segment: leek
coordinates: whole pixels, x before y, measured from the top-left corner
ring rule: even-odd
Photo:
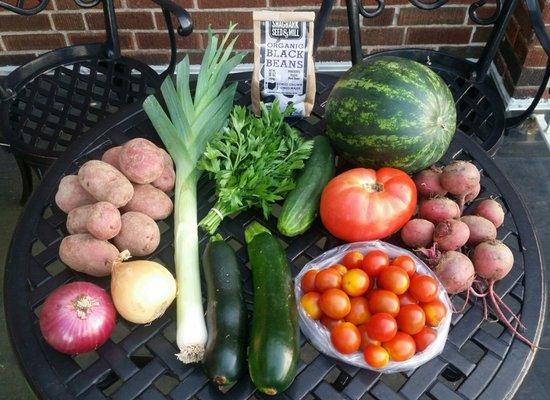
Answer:
[[[190,69],[189,60],[187,56],[176,66],[176,88],[171,77],[167,77],[160,87],[169,117],[155,97],[151,95],[145,99],[143,106],[155,129],[175,162],[176,172],[174,218],[174,235],[175,267],[178,290],[177,299],[177,343],[180,352],[176,355],[184,364],[202,360],[207,336],[201,292],[199,262],[199,248],[197,226],[197,185],[201,172],[195,167],[211,137],[223,128],[231,111],[236,88],[236,82],[224,88],[224,84],[228,74],[243,60],[244,52],[231,56],[236,38],[226,45],[228,39],[235,25],[231,25],[218,47],[218,39],[209,29],[208,42],[197,79],[195,93],[192,97],[189,85]]]

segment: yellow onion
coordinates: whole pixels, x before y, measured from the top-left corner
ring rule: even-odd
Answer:
[[[149,323],[161,316],[175,299],[176,293],[176,282],[171,272],[159,263],[145,260],[123,261],[129,257],[129,253],[125,250],[113,263],[111,286],[111,295],[116,309],[123,318],[131,322],[141,324]]]

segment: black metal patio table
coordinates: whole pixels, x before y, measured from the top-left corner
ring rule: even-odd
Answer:
[[[135,137],[146,137],[161,144],[140,105],[134,103],[106,119],[73,144],[51,168],[29,201],[13,236],[5,273],[5,309],[10,337],[22,368],[35,393],[41,398],[54,399],[178,399],[255,399],[268,397],[256,391],[247,375],[223,393],[209,382],[198,364],[184,365],[175,359],[175,306],[163,316],[149,325],[134,325],[119,318],[113,336],[95,352],[71,357],[57,352],[46,344],[39,331],[38,317],[44,298],[58,286],[73,280],[87,280],[109,288],[109,278],[94,279],[66,268],[58,259],[59,244],[66,231],[66,215],[55,206],[54,197],[59,180],[65,175],[75,173],[80,165],[90,159],[99,158],[106,149]],[[414,371],[384,375],[350,366],[320,354],[302,336],[299,372],[292,386],[277,397],[287,399],[478,399],[501,399],[513,397],[537,352],[510,334],[502,324],[483,321],[482,307],[472,300],[463,313],[453,315],[451,330],[443,353]],[[486,152],[468,136],[458,130],[443,162],[461,158],[474,162],[482,172],[482,197],[494,196],[500,199],[506,210],[505,222],[497,234],[514,252],[515,265],[511,273],[496,285],[496,289],[513,310],[520,313],[522,322],[529,328],[524,335],[538,344],[544,319],[546,297],[539,248],[528,213],[514,189]],[[281,237],[295,275],[306,262],[339,243],[317,221],[309,231],[293,239]],[[311,118],[291,121],[306,136],[322,134],[324,130],[324,104],[336,77],[319,74],[317,100]],[[226,219],[221,226],[221,234],[236,250],[244,266],[247,258],[242,228],[254,219],[263,220],[260,213],[250,211]],[[160,222],[161,244],[151,258],[159,261],[173,270],[172,219]],[[199,183],[199,219],[208,211],[214,189],[212,182],[204,176]],[[239,81],[236,103],[250,104],[249,73],[232,75],[231,79]],[[250,270],[245,267],[243,273],[249,307],[251,298]],[[275,218],[266,223],[276,233]],[[459,307],[464,300],[456,295],[453,301]]]

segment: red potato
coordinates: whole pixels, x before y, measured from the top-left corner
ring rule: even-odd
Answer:
[[[418,193],[423,197],[445,196],[447,192],[440,184],[440,180],[441,170],[434,167],[427,169],[423,170],[414,175],[413,179],[417,188]]]
[[[100,202],[76,208],[71,211],[68,216],[66,226],[70,234],[83,233],[89,233],[99,240],[107,240],[111,239],[117,235],[121,228],[121,218],[119,210],[113,204],[106,202]]]
[[[496,227],[494,226],[492,222],[487,219],[480,216],[474,215],[467,215],[460,218],[460,220],[468,226],[470,233],[468,241],[468,244],[475,245],[484,241],[496,239],[497,233]]]
[[[78,178],[81,185],[87,191],[98,201],[106,201],[111,203],[118,208],[123,206],[128,203],[133,196],[134,189],[130,181],[119,171],[111,165],[99,160],[89,160],[80,169],[78,173]]]
[[[107,241],[100,240],[89,234],[76,234],[64,237],[61,242],[59,250],[59,256],[62,262],[72,269],[96,277],[108,276],[111,272],[112,263],[119,253],[116,247]]]
[[[128,250],[134,256],[145,256],[150,254],[158,247],[160,240],[160,231],[155,221],[148,216],[139,212],[130,211],[125,213],[121,216],[122,226],[119,234],[114,239],[114,243],[120,251]]]
[[[475,272],[473,264],[468,257],[461,253],[456,251],[447,251],[442,255],[434,269],[434,272],[449,294],[455,294],[469,290],[475,278]]]
[[[476,273],[481,277],[489,280],[490,281],[499,280],[503,278],[509,273],[513,266],[514,262],[514,257],[512,252],[508,246],[497,240],[489,240],[478,244],[474,249],[472,256],[472,260]]]
[[[463,246],[467,243],[470,233],[468,225],[459,220],[453,219],[448,219],[437,224],[434,232],[433,241],[437,244],[438,248],[443,251],[456,250]]]
[[[119,167],[121,172],[131,181],[135,183],[142,184],[150,183],[161,177],[164,167],[164,161],[162,153],[156,145],[148,140],[143,138],[138,138],[128,141],[123,145],[119,155]]]
[[[435,228],[434,224],[427,220],[418,218],[408,221],[402,229],[400,234],[403,241],[406,245],[412,248],[425,248],[431,245]]]
[[[79,207],[96,202],[96,199],[83,188],[80,183],[77,175],[67,175],[60,180],[58,190],[55,196],[55,203],[61,210],[67,213],[76,208]]]
[[[173,190],[175,183],[175,173],[172,159],[168,153],[164,149],[160,148],[163,158],[164,167],[161,176],[152,182],[153,186],[165,192]]]
[[[485,218],[492,222],[496,228],[500,227],[504,223],[505,214],[504,210],[501,204],[495,200],[491,199],[487,199],[482,201],[477,205],[475,209],[474,214]]]
[[[138,184],[134,184],[134,195],[130,201],[124,206],[124,211],[136,211],[147,215],[154,220],[162,220],[169,216],[172,212],[173,208],[173,204],[170,198],[162,191],[149,184],[140,185]]]
[[[101,160],[109,164],[118,169],[120,169],[119,166],[119,157],[122,146],[117,146],[111,148],[104,152],[103,157],[102,155]]]
[[[426,200],[421,203],[419,209],[418,214],[420,218],[428,220],[435,224],[444,220],[460,217],[461,213],[460,209],[457,203],[446,197],[438,197]]]

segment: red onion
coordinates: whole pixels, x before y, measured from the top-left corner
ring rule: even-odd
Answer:
[[[96,285],[86,282],[73,282],[60,287],[53,291],[46,299],[39,318],[40,329],[47,343],[60,352],[73,355],[91,351],[102,345],[109,337],[113,330],[116,322],[116,312],[110,297],[105,290]]]

